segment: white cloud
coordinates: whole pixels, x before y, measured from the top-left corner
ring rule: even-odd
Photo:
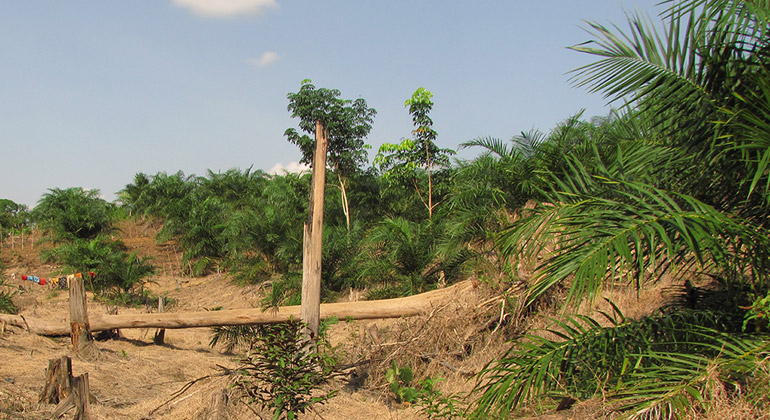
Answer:
[[[262,68],[266,67],[270,64],[280,59],[279,55],[273,51],[267,51],[262,54],[259,58],[254,58],[247,60],[254,66]]]
[[[258,14],[267,9],[279,6],[275,0],[171,0],[175,5],[186,8],[198,15],[206,17],[222,18],[226,18],[244,14]]]
[[[284,166],[283,164],[277,163],[267,171],[269,175],[270,174],[275,175],[280,175],[288,173],[298,173],[310,170],[310,166],[296,162],[291,162]]]

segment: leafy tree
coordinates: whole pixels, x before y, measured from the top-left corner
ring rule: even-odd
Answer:
[[[350,229],[350,213],[346,187],[348,178],[357,173],[367,160],[367,146],[363,140],[369,133],[376,110],[368,107],[365,99],[347,100],[339,99],[340,91],[335,89],[316,88],[309,80],[304,80],[299,92],[288,94],[290,102],[289,109],[293,116],[301,119],[299,126],[301,130],[309,134],[314,134],[316,121],[320,121],[328,133],[328,163],[333,169],[338,181],[341,194],[341,200],[347,228]],[[289,141],[299,146],[302,153],[301,163],[312,164],[316,141],[307,135],[301,135],[291,128],[284,132]]]
[[[11,200],[5,199],[0,199],[0,228],[7,230],[12,230],[19,229],[28,223],[28,209],[26,205],[16,203]]]
[[[414,139],[405,139],[399,144],[386,143],[381,146],[375,159],[375,164],[379,166],[385,173],[386,178],[395,178],[411,183],[428,212],[430,218],[432,218],[435,207],[438,203],[434,203],[434,197],[433,168],[446,168],[449,164],[449,156],[453,155],[454,151],[450,149],[441,149],[435,143],[437,132],[432,128],[433,122],[429,115],[433,105],[431,92],[421,87],[417,89],[405,103],[409,110],[415,127],[413,131]],[[423,189],[420,185],[417,168],[424,170],[427,177],[427,188]]]
[[[41,199],[31,213],[32,219],[43,229],[53,234],[53,240],[58,241],[77,239],[91,239],[100,234],[109,232],[112,228],[112,219],[111,214],[113,205],[100,198],[98,190],[85,190],[79,187],[75,187],[62,190],[58,188],[51,189]]]

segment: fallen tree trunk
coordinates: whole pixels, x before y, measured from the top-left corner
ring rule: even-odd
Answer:
[[[160,328],[173,329],[201,327],[270,324],[300,319],[300,305],[281,307],[264,311],[258,308],[213,311],[166,313],[125,314],[111,315],[90,315],[89,323],[91,332],[115,329],[140,328]],[[402,298],[368,301],[344,302],[321,304],[320,317],[324,319],[335,317],[342,319],[379,319],[418,315],[426,313],[441,303],[468,292],[472,286],[468,280],[446,288],[432,291],[417,295]],[[0,314],[0,322],[21,327],[35,334],[51,336],[69,335],[71,330],[69,323],[24,317],[23,315],[8,315]]]

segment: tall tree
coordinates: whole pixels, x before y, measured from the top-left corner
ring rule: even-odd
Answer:
[[[322,243],[323,209],[325,190],[327,152],[331,162],[342,162],[354,155],[362,147],[363,139],[370,132],[375,110],[368,107],[364,99],[348,100],[339,98],[341,91],[334,89],[316,88],[308,78],[302,82],[299,92],[287,94],[289,101],[288,109],[293,116],[300,119],[299,128],[307,134],[314,134],[314,140],[306,135],[300,135],[293,129],[286,130],[285,134],[290,141],[299,146],[303,154],[303,161],[312,164],[312,177],[308,219],[304,225],[302,301],[301,318],[308,326],[313,336],[317,336],[320,316],[320,292]]]
[[[412,184],[431,219],[437,203],[434,204],[432,170],[436,167],[445,167],[449,165],[449,157],[455,153],[452,149],[441,149],[435,143],[438,134],[433,128],[433,122],[429,115],[434,105],[432,101],[433,93],[421,87],[413,93],[412,97],[405,102],[405,106],[409,109],[414,124],[413,139],[405,139],[399,144],[386,143],[381,146],[375,159],[375,163],[385,172],[385,178],[398,178]],[[421,188],[417,168],[422,168],[427,176],[427,191]]]

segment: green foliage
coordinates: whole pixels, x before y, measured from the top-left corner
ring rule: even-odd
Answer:
[[[7,199],[0,199],[0,239],[29,225],[29,213],[26,205],[19,204]]]
[[[15,292],[12,289],[10,285],[5,284],[5,280],[0,279],[0,313],[12,314],[16,314],[18,312],[18,308],[13,304],[12,298]]]
[[[449,165],[449,157],[455,153],[452,149],[440,149],[435,143],[437,132],[432,128],[433,122],[429,115],[433,105],[431,92],[421,87],[416,90],[410,99],[405,102],[405,106],[409,109],[414,124],[413,139],[404,139],[398,144],[384,143],[380,148],[374,160],[374,164],[378,167],[387,181],[409,188],[414,188],[420,200],[428,211],[429,218],[432,218],[433,212],[439,200],[434,201],[434,185],[432,176],[435,169],[446,169]],[[423,180],[422,173],[426,174]]]
[[[418,404],[421,408],[421,411],[430,419],[449,419],[465,417],[462,401],[453,395],[445,395],[441,392],[435,389],[435,385],[441,378],[425,378],[421,383]]]
[[[252,343],[259,333],[259,328],[251,326],[216,326],[211,329],[211,336],[209,344],[211,348],[221,345],[226,353],[232,352],[235,348],[248,346]]]
[[[398,366],[393,359],[391,366],[386,372],[386,380],[397,401],[406,403],[420,405],[422,411],[429,419],[462,417],[462,412],[459,406],[460,401],[453,396],[447,396],[435,389],[435,385],[441,378],[428,378],[415,382],[413,387],[414,373],[411,368],[404,366]]]
[[[558,399],[564,397],[583,399],[599,396],[620,404],[620,409],[642,417],[643,412],[657,412],[672,416],[686,412],[692,407],[709,405],[708,393],[715,384],[729,387],[744,384],[768,348],[768,341],[730,333],[731,320],[710,312],[693,312],[683,311],[633,320],[625,318],[614,306],[614,314],[603,314],[609,326],[602,326],[598,320],[584,316],[567,316],[565,320],[557,321],[546,330],[550,335],[529,334],[517,341],[504,357],[482,371],[474,391],[478,396],[474,417],[490,412],[507,413],[540,398]],[[714,366],[720,366],[717,375],[713,371]]]
[[[404,402],[413,403],[417,402],[418,392],[417,388],[412,387],[411,383],[414,376],[412,369],[406,366],[399,367],[393,359],[391,368],[387,369],[386,374],[386,380],[389,384],[389,388],[395,395],[397,402]]]
[[[436,238],[432,223],[428,220],[421,223],[412,222],[401,218],[386,218],[371,230],[364,242],[364,251],[359,255],[360,261],[358,267],[360,284],[384,284],[396,286],[408,295],[422,292],[435,286],[439,279],[440,267],[434,265],[437,256],[436,251]]]
[[[744,318],[743,329],[745,331],[749,325],[749,324],[753,322],[757,331],[762,330],[767,331],[768,321],[770,318],[770,291],[764,297],[760,296],[756,296],[751,306],[747,308],[748,310]]]
[[[31,213],[32,218],[40,228],[51,233],[54,240],[58,242],[76,239],[92,239],[101,234],[112,232],[112,209],[113,205],[100,198],[98,190],[87,190],[77,187],[62,190],[57,188],[51,189],[41,199]]]
[[[143,286],[145,278],[153,274],[155,269],[148,257],[139,258],[136,252],[128,254],[125,245],[119,241],[115,241],[103,236],[98,236],[90,240],[78,239],[63,244],[53,250],[49,257],[63,264],[66,271],[77,272],[95,272],[98,276],[88,285],[101,294],[114,288],[123,293],[130,294],[136,286]]]
[[[314,136],[316,120],[322,123],[327,133],[328,142],[328,164],[347,175],[366,161],[365,145],[363,139],[369,134],[376,110],[368,107],[364,99],[349,100],[339,98],[341,92],[336,89],[317,88],[308,80],[304,80],[298,92],[288,94],[289,103],[288,108],[292,117],[300,118],[299,127],[303,131]],[[297,144],[302,152],[302,163],[312,163],[315,146],[315,139],[308,136],[301,136],[293,129],[288,129],[285,133],[290,142]]]
[[[259,333],[252,344],[252,349],[242,363],[238,370],[242,376],[234,386],[244,392],[246,402],[273,411],[273,419],[293,419],[316,404],[322,404],[335,395],[337,390],[319,393],[321,386],[328,382],[334,372],[335,360],[329,354],[330,346],[323,336],[307,342],[303,338],[306,326],[298,322],[290,322],[281,324],[258,326]]]
[[[573,303],[596,296],[605,286],[626,282],[640,289],[664,274],[679,276],[695,270],[720,280],[729,296],[747,291],[756,298],[748,313],[737,305],[740,299],[723,301],[724,316],[710,310],[705,320],[680,311],[635,321],[612,318],[607,328],[590,318],[569,316],[550,331],[558,339],[533,334],[518,342],[504,358],[486,369],[474,415],[505,414],[524,403],[547,397],[603,397],[631,418],[675,418],[687,413],[708,411],[720,392],[732,397],[763,381],[759,374],[770,341],[763,331],[770,245],[767,235],[767,132],[770,110],[768,98],[768,34],[770,30],[766,2],[711,0],[670,1],[663,15],[663,31],[639,15],[630,15],[628,32],[589,23],[594,40],[572,48],[598,57],[597,61],[575,71],[576,83],[627,105],[623,116],[588,138],[589,154],[581,147],[560,152],[539,171],[535,190],[543,202],[498,237],[502,252],[507,256],[544,257],[528,296],[529,304],[561,284],[569,288],[569,298]]]
[[[529,302],[533,301],[555,285],[574,275],[569,299],[576,302],[585,297],[593,297],[606,282],[627,279],[640,288],[651,271],[657,275],[673,268],[669,262],[696,263],[705,268],[716,267],[730,273],[739,273],[745,269],[752,270],[758,288],[767,276],[766,256],[770,253],[770,242],[767,237],[736,216],[726,214],[688,195],[659,189],[647,183],[631,181],[628,171],[621,172],[621,168],[641,168],[652,159],[659,161],[664,151],[652,154],[644,147],[633,154],[619,154],[613,165],[600,165],[593,174],[579,162],[571,160],[572,170],[566,179],[553,178],[551,190],[542,192],[550,204],[540,205],[510,229],[503,232],[500,242],[504,253],[532,257],[541,253],[551,238],[559,237],[559,250],[547,257],[538,273],[537,281],[530,292]]]

